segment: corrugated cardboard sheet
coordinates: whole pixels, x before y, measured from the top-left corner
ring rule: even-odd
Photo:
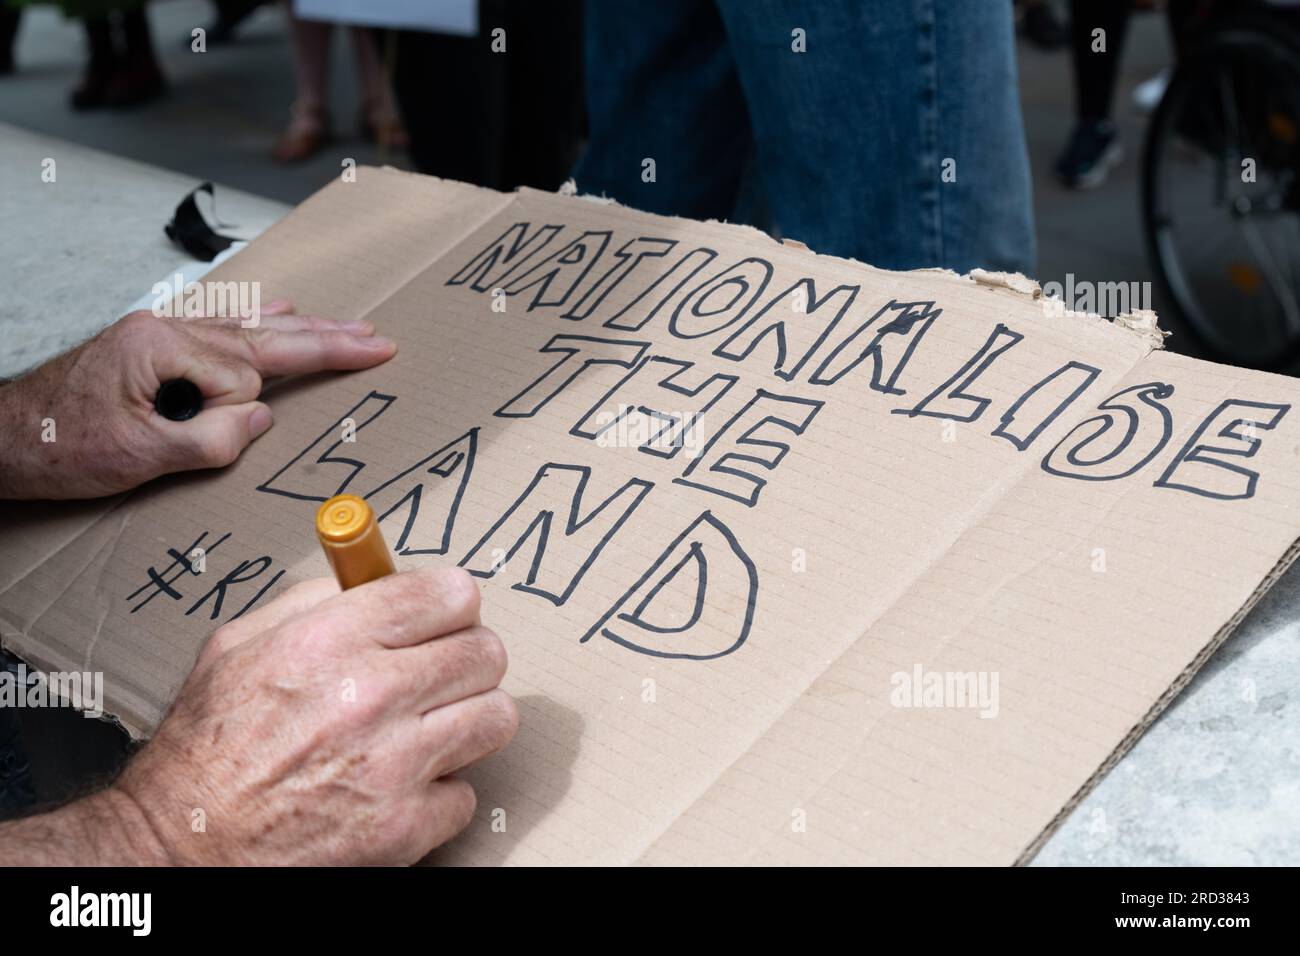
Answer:
[[[1091,317],[1050,315],[1032,295],[939,272],[891,273],[781,245],[745,228],[665,219],[602,203],[529,191],[506,195],[387,170],[361,169],[357,183],[333,183],[210,277],[251,281],[318,314],[370,318],[401,350],[381,368],[274,386],[275,427],[228,470],[161,482],[118,500],[74,506],[6,508],[0,555],[0,626],[5,644],[41,667],[104,670],[108,709],[138,735],[159,723],[208,633],[297,580],[328,573],[312,532],[316,503],[343,489],[370,497],[400,565],[461,564],[482,577],[485,621],[504,636],[523,725],[510,749],[469,773],[479,792],[479,818],[435,860],[473,863],[1018,862],[1028,858],[1064,812],[1153,719],[1288,562],[1300,531],[1300,385],[1291,379],[1210,364],[1153,349],[1153,339]],[[183,564],[195,546],[206,550],[202,574]]]

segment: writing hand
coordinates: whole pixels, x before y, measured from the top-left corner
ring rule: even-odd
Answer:
[[[0,827],[0,862],[167,863],[210,865],[411,864],[462,829],[472,817],[476,799],[469,784],[450,775],[503,748],[515,733],[518,718],[514,702],[498,685],[506,670],[506,652],[497,636],[479,623],[479,593],[472,577],[460,569],[430,569],[389,576],[340,594],[332,578],[307,582],[214,633],[156,735],[109,789],[52,813]]]

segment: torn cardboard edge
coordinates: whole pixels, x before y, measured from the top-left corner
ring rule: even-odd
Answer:
[[[92,713],[84,708],[76,707],[73,699],[59,692],[57,696],[64,709],[73,710],[86,719],[108,724],[120,732],[132,745],[146,743],[150,736],[131,729],[118,715],[111,712],[105,705],[99,713]],[[4,630],[0,628],[0,651],[26,666],[29,674],[34,675],[49,688],[53,686],[48,678],[51,668],[38,662],[29,655],[20,651],[4,640]]]
[[[922,267],[895,274],[921,273],[958,281],[972,281],[991,290],[1006,291],[1035,300],[1043,298],[1042,287],[1038,281],[1017,273],[976,268],[965,275],[943,267]],[[1109,318],[1096,313],[1062,308],[1057,315],[1065,318],[1090,322],[1108,322],[1116,327],[1135,334],[1153,349],[1164,349],[1164,341],[1171,333],[1160,328],[1156,311],[1147,309],[1139,309]],[[777,238],[754,226],[722,220],[708,219],[701,222],[723,225],[746,231],[754,239],[807,253],[813,258],[876,272],[890,272],[853,258],[828,255],[817,252],[801,241],[790,237]],[[639,211],[622,204],[612,197],[579,192],[576,181],[570,178],[556,190],[556,195],[588,201],[602,205]],[[694,221],[660,214],[659,218],[685,222]],[[521,186],[516,192],[545,192]],[[409,172],[386,166],[380,168],[400,173]]]

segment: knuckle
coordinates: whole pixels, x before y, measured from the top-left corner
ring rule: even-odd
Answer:
[[[124,316],[106,330],[104,335],[115,342],[121,348],[144,348],[156,346],[163,336],[169,332],[166,319],[154,315],[147,311],[135,311]]]
[[[438,569],[434,577],[441,600],[447,611],[458,616],[462,615],[477,617],[480,609],[481,596],[476,582],[472,575],[461,567]]]
[[[241,395],[249,398],[256,397],[262,391],[263,379],[259,372],[248,361],[238,360],[231,363],[231,370],[237,383],[238,391]]]
[[[294,659],[313,659],[333,646],[334,632],[325,622],[313,615],[307,615],[281,624],[277,634],[279,646]]]
[[[223,655],[238,641],[235,629],[232,625],[228,624],[220,627],[211,635],[204,649],[206,653],[213,655]]]
[[[386,794],[383,803],[371,813],[354,822],[355,829],[364,832],[366,841],[370,844],[378,859],[385,862],[396,860],[408,865],[419,857],[416,845],[420,842],[421,824],[421,814],[420,801],[412,795]]]
[[[496,687],[504,676],[507,663],[505,647],[495,633],[484,627],[477,626],[467,628],[434,643],[433,647],[441,662],[441,676],[444,683],[466,683],[481,689]]]
[[[504,644],[496,633],[489,628],[478,626],[468,630],[468,643],[472,646],[477,665],[490,679],[493,686],[499,684],[506,674],[508,663],[508,655]]]
[[[320,582],[327,579],[316,578],[303,580],[292,585],[279,596],[277,600],[301,606],[306,604],[307,597],[315,597],[320,586]]]
[[[507,693],[499,689],[495,689],[483,695],[480,717],[477,728],[480,741],[487,752],[494,752],[504,747],[514,736],[518,727],[518,711],[514,699]]]
[[[195,671],[211,669],[234,648],[238,642],[235,628],[231,625],[225,625],[212,633],[204,644],[195,662]]]
[[[458,778],[448,778],[443,781],[447,786],[444,790],[446,817],[456,833],[462,830],[472,821],[477,808],[477,796],[472,786],[465,780]]]
[[[203,463],[210,467],[224,467],[231,464],[236,460],[243,449],[243,445],[231,430],[222,430],[205,437],[199,451],[199,457]]]
[[[163,319],[146,310],[136,310],[122,317],[116,324],[116,328],[120,333],[129,335],[148,334],[161,326]]]
[[[375,727],[386,725],[391,716],[394,703],[410,698],[399,696],[389,688],[384,687],[382,681],[376,681],[358,677],[351,677],[334,669],[334,679],[326,683],[332,694],[336,689],[335,680],[350,681],[355,689],[346,709],[346,719],[342,710],[333,715],[350,723]]]

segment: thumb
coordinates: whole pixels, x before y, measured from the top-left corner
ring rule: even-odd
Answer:
[[[207,407],[191,420],[183,422],[167,422],[168,430],[173,432],[179,456],[175,470],[185,470],[223,467],[232,463],[251,442],[270,428],[273,418],[270,407],[258,400],[237,404]]]

